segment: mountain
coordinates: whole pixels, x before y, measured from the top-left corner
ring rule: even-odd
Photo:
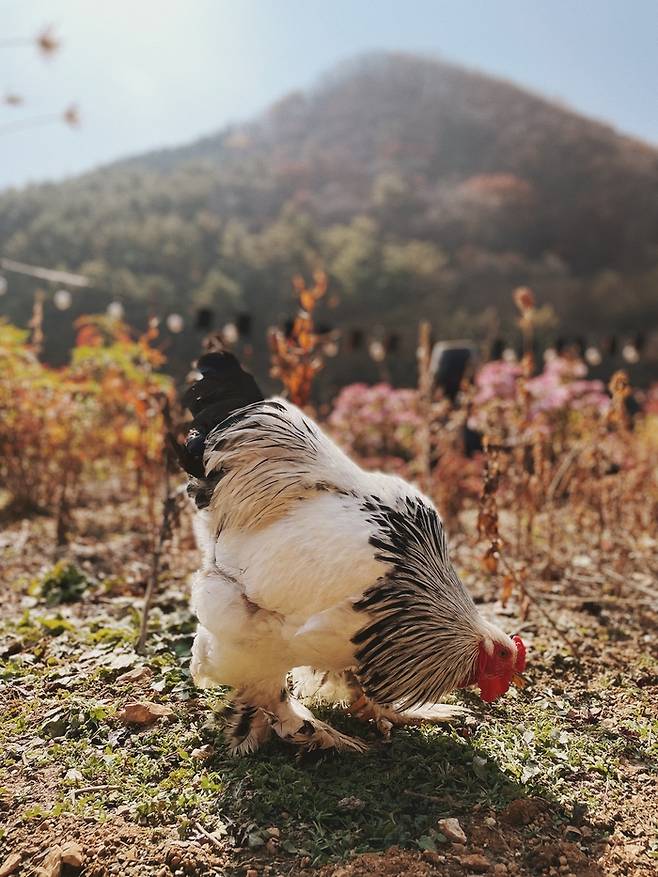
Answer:
[[[12,259],[81,271],[94,278],[95,289],[75,294],[75,312],[96,311],[116,296],[124,302],[129,318],[140,320],[149,312],[193,314],[200,306],[213,309],[218,324],[242,312],[250,315],[257,347],[267,324],[283,322],[292,312],[291,277],[323,265],[331,281],[325,323],[376,334],[396,331],[397,351],[388,364],[396,380],[412,378],[416,324],[421,316],[430,318],[440,336],[484,338],[514,332],[510,291],[519,284],[532,285],[541,304],[551,304],[561,328],[552,330],[553,315],[545,312],[545,331],[595,340],[609,334],[627,335],[658,328],[655,292],[658,282],[658,151],[508,83],[432,59],[400,54],[377,54],[340,66],[309,91],[287,95],[259,118],[181,148],[159,151],[122,161],[61,184],[42,185],[0,194],[0,254]],[[10,292],[0,301],[0,311],[23,323],[29,311],[34,282],[11,278]],[[332,364],[331,375],[337,381],[378,372],[363,351],[356,351]],[[47,313],[48,354],[56,360],[63,355],[70,317]],[[174,362],[182,362],[199,344],[191,328],[180,336],[165,338]]]

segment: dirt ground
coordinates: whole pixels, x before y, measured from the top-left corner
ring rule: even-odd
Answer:
[[[411,877],[417,875],[647,875],[658,874],[658,620],[654,567],[658,547],[649,545],[627,563],[621,583],[615,565],[592,549],[541,575],[532,570],[532,583],[541,601],[523,622],[513,601],[503,610],[466,534],[452,539],[457,567],[484,610],[502,613],[503,623],[530,643],[528,687],[485,709],[468,693],[461,700],[474,710],[474,720],[451,732],[425,728],[398,731],[391,743],[379,740],[370,726],[357,729],[371,744],[369,754],[301,763],[281,744],[238,762],[226,755],[217,714],[222,695],[196,691],[186,673],[193,622],[187,608],[187,577],[198,559],[187,526],[171,548],[152,619],[146,656],[134,651],[142,595],[151,564],[150,543],[140,510],[126,503],[110,508],[91,505],[76,512],[74,537],[67,548],[54,549],[53,522],[45,518],[6,523],[0,537],[0,876],[66,875],[301,875],[305,877]],[[138,700],[166,708],[147,725],[123,721],[121,709]],[[84,579],[70,602],[58,602],[62,589],[79,587],[60,572],[72,564]],[[457,819],[464,836],[456,838],[445,832],[445,819]],[[565,631],[578,650],[575,658],[553,627]],[[59,579],[47,573],[59,561]]]

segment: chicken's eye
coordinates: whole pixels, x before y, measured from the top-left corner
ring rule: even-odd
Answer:
[[[501,646],[498,650],[498,656],[503,659],[507,659],[511,656],[509,650]]]

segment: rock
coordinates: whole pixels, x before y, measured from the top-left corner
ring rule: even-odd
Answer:
[[[493,828],[496,826],[496,822],[495,818],[491,817],[486,817],[484,820],[484,824],[489,828]]]
[[[508,872],[507,866],[503,863],[496,863],[493,868],[494,874],[498,877],[504,877]]]
[[[491,866],[491,864],[485,856],[478,854],[468,854],[470,855],[460,856],[459,859],[460,863],[465,867],[476,873],[483,873],[489,870]]]
[[[76,768],[70,768],[66,773],[64,778],[67,783],[72,784],[78,784],[82,782],[84,778],[82,773]]]
[[[156,721],[161,717],[170,715],[174,712],[170,707],[160,704],[148,701],[140,701],[138,702],[130,702],[117,714],[117,718],[126,724],[149,725]]]
[[[75,842],[66,842],[61,849],[61,861],[63,865],[67,865],[73,868],[79,869],[82,867],[84,860],[84,853],[81,845]]]
[[[48,852],[37,871],[38,877],[60,877],[62,866],[62,849],[57,845]]]
[[[206,760],[210,758],[214,755],[215,750],[211,745],[207,744],[200,747],[196,748],[191,751],[191,757],[200,760]]]
[[[11,853],[0,865],[0,877],[8,877],[15,872],[20,865],[22,860],[21,854],[16,853]]]
[[[438,830],[450,841],[456,843],[465,844],[467,840],[466,836],[457,818],[446,818],[438,821]]]

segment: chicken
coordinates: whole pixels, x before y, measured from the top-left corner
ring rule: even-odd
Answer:
[[[300,408],[280,398],[264,399],[254,380],[229,353],[209,353],[199,360],[200,377],[183,398],[195,419],[179,457],[190,476],[188,491],[196,506],[195,531],[204,559],[192,582],[192,604],[198,620],[190,669],[197,686],[227,685],[236,691],[227,729],[231,752],[252,753],[274,733],[305,749],[363,750],[366,745],[317,719],[299,697],[315,689],[341,691],[353,714],[376,721],[381,728],[423,720],[447,720],[460,710],[436,702],[444,693],[477,684],[485,702],[502,695],[525,663],[525,646],[482,617],[450,562],[444,525],[430,500],[399,477],[364,471],[347,457]],[[292,671],[297,688],[288,686]]]

